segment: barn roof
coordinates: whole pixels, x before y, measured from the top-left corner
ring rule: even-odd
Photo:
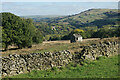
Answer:
[[[83,37],[79,34],[73,34],[73,36],[78,37]]]

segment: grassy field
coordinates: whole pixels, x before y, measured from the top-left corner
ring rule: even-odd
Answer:
[[[9,50],[2,52],[2,56],[5,56],[9,54],[24,54],[35,53],[35,52],[39,53],[50,52],[54,52],[64,50],[68,50],[73,53],[76,52],[78,52],[82,50],[80,47],[81,46],[86,46],[93,43],[96,43],[102,40],[99,40],[99,38],[91,38],[89,39],[85,39],[81,42],[77,43],[70,43],[70,41],[69,40],[63,41],[50,41],[44,42],[40,44],[34,44],[33,43],[32,48],[28,48],[18,49],[17,50],[15,46],[9,46]],[[114,41],[114,38],[110,38],[111,41],[113,39]]]
[[[36,53],[36,52],[39,53],[50,52],[54,52],[64,50],[76,51],[77,50],[78,52],[79,48],[78,50],[79,46],[85,45],[89,45],[88,44],[95,41],[92,41],[92,40],[97,40],[95,39],[90,40],[89,38],[88,40],[86,39],[81,43],[70,43],[70,41],[68,40],[64,41],[66,40],[60,41],[46,41],[40,44],[34,44],[33,43],[32,48],[27,48],[19,49],[15,49],[18,47],[14,46],[9,46],[9,50],[5,51],[2,52],[2,55],[5,56],[9,54],[23,54]]]
[[[120,58],[120,54],[119,56],[112,56],[108,58],[109,57],[101,57],[97,59],[99,60],[91,61],[86,61],[85,60],[84,65],[74,64],[72,63],[68,65],[65,67],[58,68],[54,67],[52,69],[40,71],[35,70],[29,73],[23,74],[18,75],[10,77],[11,78],[120,78],[120,74],[118,72],[118,67],[120,67],[120,63],[118,62],[118,58]]]

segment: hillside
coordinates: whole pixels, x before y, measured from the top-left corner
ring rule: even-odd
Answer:
[[[63,15],[30,15],[28,16],[20,16],[23,18],[30,18],[37,22],[41,21],[42,20],[46,21],[44,20],[50,20],[48,19],[59,17]]]
[[[72,30],[76,29],[91,30],[97,31],[99,29],[105,27],[113,29],[119,26],[117,23],[119,21],[118,16],[118,10],[116,9],[91,9],[87,10],[78,14],[66,16],[57,17],[53,18],[52,16],[52,18],[48,18],[47,20],[47,18],[39,20],[39,22],[37,18],[34,18],[35,24],[36,27],[40,29],[39,30],[43,33],[44,36],[48,35],[47,36],[51,37],[55,36],[53,37],[57,36],[57,37],[69,34]]]
[[[116,20],[117,22],[118,16],[118,10],[116,9],[92,9],[88,10],[78,14],[65,17],[57,21],[57,22],[61,23],[59,22],[67,23],[79,28],[79,27],[94,26],[100,26],[110,24],[115,24]],[[102,21],[105,21],[104,24],[100,25],[102,23],[104,22]]]
[[[11,78],[17,77],[18,78],[24,77],[25,78],[44,78],[48,77],[53,78],[61,78],[59,77],[66,78],[100,78],[117,78],[119,77],[118,70],[119,63],[118,62],[118,56],[117,58],[120,39],[120,28],[118,24],[117,25],[118,19],[118,14],[117,10],[99,9],[91,9],[86,11],[79,14],[63,17],[65,16],[61,17],[52,18],[44,20],[36,21],[33,22],[32,19],[25,19],[15,15],[11,13],[0,13],[2,16],[2,45],[3,49],[1,50],[2,52],[2,56],[1,58],[2,62],[1,77],[6,78],[5,80],[10,77]],[[74,34],[78,34],[79,32],[80,34],[83,38],[82,42],[78,42],[70,43],[71,38],[70,37]],[[58,41],[49,41],[51,40],[60,40]],[[74,71],[75,77],[73,74]],[[43,39],[45,40],[43,43]]]
[[[66,16],[58,17],[60,16],[54,17],[56,16],[52,17],[51,18],[55,18],[50,20],[48,19],[48,21],[45,21],[49,23],[49,22],[52,23],[50,22],[54,23],[58,23],[63,22],[63,24],[66,22],[68,22],[68,24],[71,24],[72,21],[74,21],[73,24],[75,22],[77,25],[78,23],[82,25],[82,24],[89,23],[90,23],[96,20],[107,19],[117,19],[118,15],[118,10],[116,9],[91,9],[87,10],[78,14]],[[44,19],[42,20],[40,20],[40,22],[44,21]],[[31,17],[33,18],[37,18],[36,15],[35,17]],[[47,17],[45,18],[50,18],[50,17],[45,16]]]

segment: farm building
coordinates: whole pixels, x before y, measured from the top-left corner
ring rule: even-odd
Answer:
[[[82,41],[82,36],[81,35],[76,33],[77,34],[73,34],[71,37],[71,41],[70,39],[71,43],[74,42],[78,42]]]

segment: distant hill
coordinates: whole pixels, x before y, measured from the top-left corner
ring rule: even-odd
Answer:
[[[71,31],[75,30],[76,29],[81,29],[85,32],[88,37],[89,35],[89,33],[92,32],[96,32],[100,30],[103,32],[105,32],[106,29],[107,30],[109,31],[107,31],[106,32],[107,35],[110,31],[108,30],[110,29],[112,33],[113,30],[114,31],[120,32],[117,30],[119,26],[118,22],[120,22],[120,19],[118,17],[120,14],[117,9],[91,9],[87,10],[78,14],[65,16],[54,15],[42,16],[37,15],[35,16],[21,16],[22,18],[20,19],[26,18],[32,18],[34,20],[34,24],[33,24],[36,28],[36,30],[42,34],[43,37],[44,35],[44,40],[52,40],[54,38],[57,40],[63,39],[61,38],[71,33]],[[9,23],[12,25],[14,24]],[[11,17],[10,17],[11,19],[13,18]],[[32,19],[28,19],[30,20]],[[22,20],[18,20],[20,21]],[[30,25],[29,23],[28,25]],[[88,35],[87,33],[88,31]],[[32,24],[32,21],[31,22]],[[102,29],[103,28],[105,29]]]
[[[87,10],[78,14],[65,16],[55,15],[41,16],[37,15],[39,16],[24,16],[24,18],[32,18],[34,20],[34,24],[40,31],[45,37],[46,35],[50,37],[50,36],[54,37],[57,36],[63,36],[69,34],[72,30],[76,29],[91,30],[97,31],[99,29],[103,27],[106,27],[111,29],[115,28],[119,26],[118,24],[118,20],[119,22],[120,20],[118,17],[119,14],[117,9],[91,9]]]
[[[23,18],[30,18],[34,20],[34,21],[38,21],[38,22],[42,20],[50,20],[48,19],[59,17],[64,15],[33,15],[31,16],[20,16]]]
[[[60,24],[69,24],[75,27],[76,28],[92,26],[92,27],[95,26],[102,27],[100,26],[111,24],[115,24],[118,19],[118,10],[116,9],[91,9],[87,10],[78,14],[66,16],[57,15],[53,15],[39,16],[40,15],[32,16],[20,16],[26,18],[31,18],[36,22],[46,22],[52,24],[57,24],[55,23]]]
[[[108,26],[116,26],[119,19],[118,18],[118,10],[116,9],[91,9],[87,10],[78,14],[66,16],[62,16],[52,17],[49,16],[49,18],[46,16],[47,17],[43,16],[43,18],[40,18],[36,16],[35,18],[35,16],[31,19],[34,19],[36,27],[40,28],[41,31],[45,31],[43,33],[50,34],[64,34],[69,32],[74,29],[78,28],[82,28],[83,29],[87,27],[95,29],[96,28],[100,28],[107,25]],[[43,25],[47,25],[45,26],[40,26],[41,24]],[[46,33],[45,29],[46,30],[48,31]],[[54,32],[53,30],[54,28]],[[48,32],[50,33],[47,33]]]
[[[61,23],[66,24],[66,23],[76,27],[76,28],[88,26],[96,26],[100,27],[104,25],[113,24],[115,24],[118,19],[118,10],[116,9],[89,9],[89,10],[82,12],[78,14],[66,16],[61,18],[62,17],[58,18],[54,18],[54,20],[49,20],[46,22],[53,23]]]

